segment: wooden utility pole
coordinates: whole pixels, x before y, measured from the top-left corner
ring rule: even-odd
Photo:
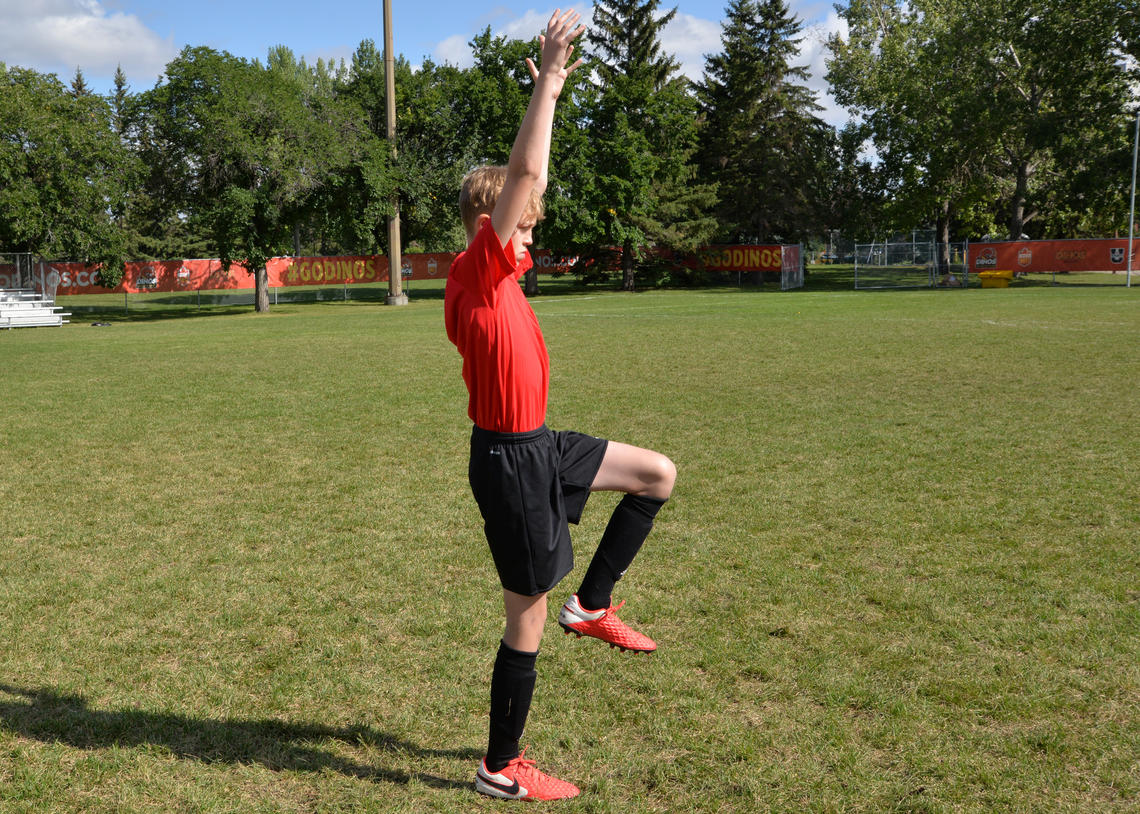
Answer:
[[[387,134],[392,160],[396,159],[396,115],[394,61],[391,7],[391,0],[383,0],[384,54],[386,89]],[[402,265],[400,231],[399,202],[398,192],[392,197],[393,212],[388,221],[389,255],[389,286],[386,301],[387,305],[407,305],[408,299],[402,290]]]
[[[1140,108],[1136,113],[1131,190],[1130,212],[1129,216],[1127,274],[1126,285],[1130,288],[1133,266],[1133,241],[1135,229],[1135,209],[1137,174],[1137,155],[1140,150]]]

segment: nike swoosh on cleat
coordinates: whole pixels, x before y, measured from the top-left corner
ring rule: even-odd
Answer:
[[[508,785],[498,782],[484,775],[480,775],[484,783],[508,795],[514,796],[518,795],[521,787],[516,779],[512,784]]]

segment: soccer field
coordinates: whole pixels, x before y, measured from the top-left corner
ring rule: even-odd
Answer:
[[[658,449],[678,464],[678,489],[617,593],[625,618],[660,643],[653,656],[628,655],[548,626],[526,742],[540,767],[583,787],[580,799],[538,808],[571,812],[1126,812],[1140,799],[1140,392],[1140,296],[1128,288],[1038,288],[944,292],[728,291],[571,294],[534,299],[552,359],[549,423]],[[473,792],[474,769],[485,745],[487,683],[501,628],[501,596],[466,479],[468,425],[459,356],[444,336],[440,299],[414,297],[405,309],[357,302],[277,306],[270,314],[236,313],[0,332],[0,539],[0,812],[470,812],[508,809]],[[555,594],[573,590],[617,497],[596,494],[574,534],[579,566]]]

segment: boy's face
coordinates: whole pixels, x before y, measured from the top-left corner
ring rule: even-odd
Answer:
[[[523,260],[527,254],[527,249],[533,242],[533,229],[536,224],[535,220],[528,218],[524,218],[519,224],[513,233],[510,241],[510,245],[516,264]]]

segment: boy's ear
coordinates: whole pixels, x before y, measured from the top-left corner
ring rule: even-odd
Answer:
[[[476,229],[476,233],[481,230],[485,222],[489,221],[491,218],[491,213],[482,213],[477,215],[475,223]]]

